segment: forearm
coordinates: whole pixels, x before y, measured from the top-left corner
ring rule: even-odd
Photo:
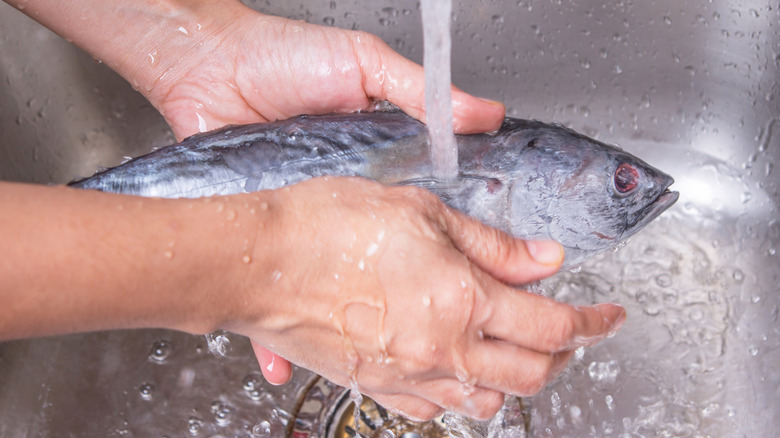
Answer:
[[[0,266],[0,339],[119,328],[163,327],[198,333],[207,332],[227,325],[235,304],[241,301],[239,282],[248,277],[250,269],[264,269],[267,254],[256,250],[259,238],[262,248],[265,228],[260,222],[269,222],[269,211],[257,208],[236,197],[193,200],[147,199],[56,187],[0,183],[0,239],[3,247]],[[262,198],[266,193],[257,193],[252,196]]]
[[[240,15],[251,11],[236,0],[149,0],[145,1],[127,0],[32,0],[16,1],[4,0],[8,3],[84,50],[120,74],[154,103],[161,97],[154,94],[158,83],[176,76],[184,75],[186,71],[180,71],[180,63],[190,52],[203,49],[204,44],[218,45],[221,39],[213,37]]]

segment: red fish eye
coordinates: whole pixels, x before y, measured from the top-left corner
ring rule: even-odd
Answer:
[[[618,192],[622,193],[626,193],[634,189],[638,185],[639,175],[636,169],[629,164],[623,162],[617,169],[614,176],[614,185]]]

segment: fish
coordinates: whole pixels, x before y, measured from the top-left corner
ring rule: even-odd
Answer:
[[[390,185],[412,185],[432,191],[447,205],[521,239],[558,241],[565,249],[564,267],[575,267],[596,254],[618,246],[660,215],[677,201],[679,193],[668,189],[674,182],[672,177],[619,148],[588,137],[561,125],[506,117],[500,128],[493,133],[457,135],[458,173],[454,180],[444,181],[434,178],[428,133],[424,124],[400,111],[380,111],[345,114],[303,115],[280,121],[245,125],[232,125],[190,137],[179,143],[164,147],[84,179],[69,183],[71,187],[150,197],[173,198],[192,198],[276,189],[313,178],[328,176],[359,176]]]

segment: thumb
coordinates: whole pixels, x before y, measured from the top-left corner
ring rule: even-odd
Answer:
[[[369,36],[367,44],[355,44],[356,55],[361,68],[364,91],[371,99],[388,100],[416,119],[425,122],[425,77],[423,67],[403,57],[377,37]],[[464,92],[453,86],[452,91],[453,117],[453,128],[456,133],[463,134],[494,131],[500,127],[505,114],[505,108],[502,103],[476,97]]]
[[[526,241],[518,239],[454,210],[448,209],[445,215],[446,230],[455,246],[460,250],[475,264],[483,270],[498,279],[510,284],[522,284],[536,281],[549,276],[558,271],[564,259],[564,248],[555,241]]]

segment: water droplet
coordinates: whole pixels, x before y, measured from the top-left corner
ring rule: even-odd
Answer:
[[[431,297],[426,295],[427,296],[423,296],[422,300],[423,306],[428,307],[432,306],[431,305]]]
[[[147,55],[149,58],[149,62],[151,66],[154,66],[156,63],[157,50],[155,49],[148,53]]]
[[[670,25],[672,24],[672,20],[670,16],[666,15],[663,18],[663,20],[666,25]]]
[[[582,68],[587,70],[591,68],[591,63],[587,58],[583,58],[580,60],[580,64]]]
[[[663,288],[669,287],[672,283],[672,279],[670,275],[666,274],[661,274],[657,276],[656,276],[655,280],[657,285]]]
[[[591,379],[598,382],[614,382],[620,372],[620,368],[617,362],[613,360],[605,362],[599,362],[595,361],[590,363],[588,367],[588,373]]]
[[[328,26],[333,26],[335,22],[335,21],[334,17],[328,16],[327,16],[323,18],[323,23]]]
[[[277,282],[282,276],[282,272],[278,271],[279,270],[274,270],[271,277],[273,282]]]
[[[212,333],[205,335],[207,342],[208,348],[210,353],[221,356],[225,356],[230,345],[230,341],[226,335],[222,334],[216,335]]]
[[[148,357],[149,361],[156,363],[163,363],[167,360],[171,353],[173,345],[169,341],[165,340],[157,340],[153,345]]]
[[[150,400],[152,399],[155,388],[151,383],[143,383],[138,389],[140,397],[144,400]]]
[[[193,436],[198,436],[202,429],[203,425],[203,421],[197,417],[191,416],[193,417],[189,417],[187,426],[189,434]]]
[[[250,373],[244,378],[242,386],[243,389],[246,393],[249,398],[255,401],[259,401],[262,397],[261,391],[263,378],[259,373]]]
[[[270,436],[271,432],[271,424],[267,421],[262,421],[262,422],[255,424],[252,429],[252,435],[259,437],[265,437]]]
[[[605,398],[605,402],[607,407],[610,411],[614,411],[615,407],[614,400],[612,396],[610,395],[606,395]]]
[[[233,408],[229,405],[221,401],[214,401],[211,405],[211,410],[215,418],[216,422],[219,426],[224,427],[228,425],[232,421],[233,413]]]
[[[750,346],[748,350],[749,354],[754,357],[758,355],[759,353],[759,348],[755,346]]]
[[[551,415],[556,416],[559,414],[561,405],[561,400],[559,395],[557,391],[553,391],[550,397],[551,403]]]
[[[251,263],[252,259],[251,256],[247,255],[245,255],[242,257],[242,261],[244,264],[248,264]]]
[[[260,205],[260,209],[264,211],[268,210],[268,203],[264,202],[263,201]]]
[[[739,269],[735,269],[733,273],[732,272],[732,277],[735,281],[739,283],[743,281],[744,279],[744,272]]]

